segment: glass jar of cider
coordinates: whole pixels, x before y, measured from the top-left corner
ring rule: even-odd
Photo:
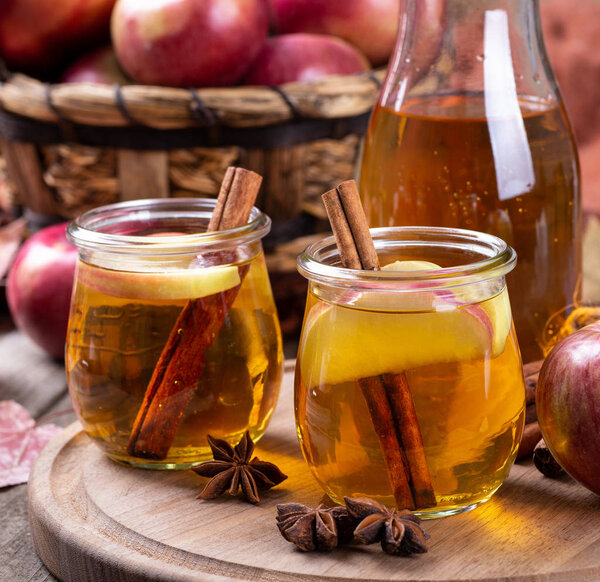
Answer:
[[[341,268],[338,251],[332,236],[310,246],[298,259],[299,271],[309,280],[308,299],[299,347],[295,381],[295,409],[298,434],[306,461],[321,486],[334,501],[343,502],[343,496],[375,498],[386,505],[412,509],[423,518],[441,517],[466,511],[489,499],[505,479],[514,460],[523,429],[525,397],[521,358],[513,326],[505,276],[515,265],[515,252],[497,237],[460,229],[397,227],[371,230],[382,268],[379,272]]]
[[[67,338],[66,368],[71,399],[84,430],[111,458],[122,463],[149,468],[172,469],[189,467],[211,456],[207,434],[236,444],[247,429],[255,441],[263,434],[276,404],[282,375],[282,347],[279,325],[260,241],[270,229],[270,219],[254,207],[247,225],[230,230],[206,232],[215,200],[182,198],[132,201],[101,207],[83,214],[68,226],[68,237],[77,245],[79,252]]]
[[[513,297],[513,313],[524,361],[538,360],[548,348],[544,333],[550,338],[578,302],[581,259],[579,167],[574,139],[554,76],[544,48],[537,0],[405,0],[398,45],[368,129],[361,170],[360,189],[370,226],[415,225],[467,228],[498,235],[515,249],[520,261],[507,280]]]

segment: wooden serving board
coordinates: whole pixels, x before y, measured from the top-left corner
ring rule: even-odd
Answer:
[[[259,507],[226,496],[213,501],[199,501],[194,498],[206,481],[191,471],[175,472],[148,471],[123,467],[107,459],[75,423],[58,436],[42,453],[29,480],[30,527],[36,550],[48,568],[64,582],[168,580],[169,581],[339,581],[346,580],[475,581],[600,581],[600,498],[569,479],[553,481],[540,475],[531,463],[514,467],[506,483],[490,502],[469,513],[424,524],[431,537],[429,554],[407,558],[384,555],[378,546],[353,546],[327,553],[302,553],[282,538],[275,525],[276,504],[294,500],[316,506],[323,495],[303,461],[295,433],[293,411],[293,365],[288,362],[279,405],[266,434],[257,448],[258,457],[276,462],[289,477],[282,485],[264,494]]]

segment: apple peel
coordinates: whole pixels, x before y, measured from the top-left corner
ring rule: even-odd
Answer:
[[[27,482],[31,468],[44,446],[57,434],[62,431],[61,427],[53,424],[47,424],[37,427],[34,420],[23,406],[14,401],[0,401],[0,488],[12,485],[16,485]]]

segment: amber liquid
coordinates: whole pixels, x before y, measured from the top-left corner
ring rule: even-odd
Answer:
[[[263,256],[251,260],[249,271],[214,343],[205,351],[206,365],[194,388],[194,394],[187,408],[166,459],[155,461],[128,456],[127,449],[133,423],[159,357],[186,299],[168,300],[150,298],[130,299],[101,292],[78,280],[75,288],[69,327],[66,363],[69,387],[74,406],[85,431],[115,460],[139,466],[162,468],[184,468],[212,456],[207,443],[207,434],[236,443],[247,429],[255,441],[262,435],[276,404],[282,373],[282,351],[279,327]],[[108,273],[103,269],[87,266],[88,277],[97,275],[100,280]],[[127,273],[116,274],[127,278]]]
[[[437,363],[404,370],[411,390],[437,505],[417,512],[422,517],[442,517],[467,510],[489,499],[505,479],[514,460],[523,427],[524,392],[520,357],[512,326],[502,352],[494,357],[489,353],[475,360]],[[395,505],[384,457],[365,399],[357,380],[333,384],[319,381],[319,377],[311,374],[315,363],[302,360],[313,356],[306,348],[306,335],[304,331],[300,343],[296,380],[295,402],[298,433],[304,455],[314,475],[329,496],[342,504],[344,496],[368,496],[391,506]],[[323,308],[323,302],[309,294],[305,324],[311,319],[310,311]],[[321,361],[320,369],[327,371],[331,356],[324,344],[317,356]],[[376,312],[364,312],[364,327],[369,326],[369,317],[378,318]],[[452,342],[450,334],[439,333],[439,342]],[[341,318],[349,308],[337,306],[337,318]],[[403,313],[386,311],[387,316],[402,318]],[[342,347],[348,340],[348,335],[336,338]]]
[[[408,100],[400,113],[380,106],[375,109],[367,136],[361,172],[360,188],[370,226],[413,225],[459,227],[495,234],[510,244],[518,253],[517,268],[507,277],[516,329],[524,361],[541,359],[544,327],[553,314],[576,302],[581,268],[581,243],[579,231],[579,191],[577,160],[573,139],[562,108],[547,109],[532,100],[520,100],[522,118],[486,119],[483,99],[473,96],[443,96]],[[528,155],[514,155],[514,151],[529,151]]]

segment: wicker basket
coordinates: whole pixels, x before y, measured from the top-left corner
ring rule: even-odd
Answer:
[[[365,129],[384,74],[382,70],[366,74],[332,77],[308,83],[292,83],[277,87],[250,87],[187,89],[146,86],[109,86],[80,83],[49,85],[16,73],[0,84],[0,137],[4,162],[0,164],[0,173],[5,171],[16,203],[26,207],[30,218],[42,225],[59,217],[69,218],[96,206],[120,200],[152,197],[216,195],[227,165],[236,164],[256,171],[265,177],[258,205],[274,219],[273,233],[266,242],[276,293],[278,276],[295,271],[295,255],[307,242],[306,236],[323,230],[326,221],[318,195],[354,174],[361,136]]]

